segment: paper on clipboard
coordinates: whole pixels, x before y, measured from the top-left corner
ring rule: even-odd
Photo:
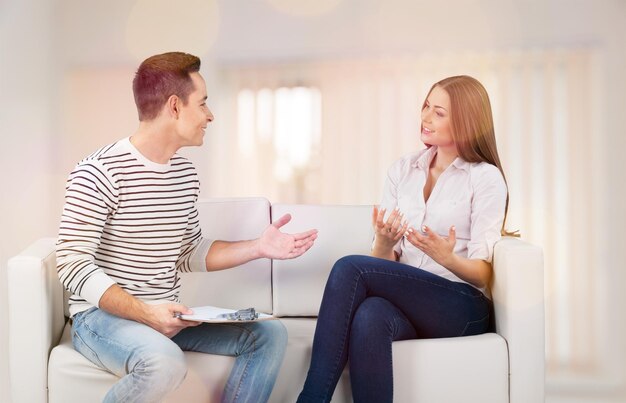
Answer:
[[[191,307],[193,314],[188,315],[186,314],[182,314],[178,317],[185,320],[213,323],[246,322],[251,322],[263,320],[269,320],[278,319],[271,315],[258,312],[258,317],[250,320],[233,319],[229,319],[219,316],[225,314],[229,314],[237,312],[237,310],[217,307],[213,306],[201,306],[199,307]]]

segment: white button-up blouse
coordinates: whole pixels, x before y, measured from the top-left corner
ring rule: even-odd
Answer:
[[[456,244],[453,252],[462,257],[492,262],[494,245],[500,238],[504,217],[507,189],[503,176],[497,167],[486,162],[476,163],[469,163],[458,157],[439,177],[426,203],[424,199],[424,189],[430,164],[437,151],[437,147],[432,147],[406,156],[397,161],[390,167],[384,187],[381,208],[387,208],[387,215],[397,206],[409,222],[409,226],[421,231],[422,227],[426,225],[441,236],[448,237],[451,225],[456,227]],[[452,281],[464,282],[450,271],[436,262],[409,242],[403,236],[393,248],[399,256],[399,261],[428,271]]]

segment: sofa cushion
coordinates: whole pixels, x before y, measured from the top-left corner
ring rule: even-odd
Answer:
[[[272,313],[271,264],[270,259],[258,259],[232,269],[207,273],[181,273],[182,284],[180,297],[182,302],[189,306],[210,305],[235,309],[255,307],[259,312]],[[258,238],[266,227],[270,224],[270,205],[268,200],[263,198],[238,198],[234,199],[215,199],[198,201],[197,205],[203,236],[208,239],[231,241],[246,240]]]
[[[494,332],[482,335],[452,338],[410,340],[392,343],[394,376],[394,402],[457,402],[466,401],[486,403],[500,403],[508,401],[508,355],[506,341]],[[289,334],[288,349],[274,390],[269,402],[291,402],[295,401],[303,385],[310,362],[312,343],[317,320],[310,318],[281,318]],[[333,395],[332,403],[352,402],[348,365],[346,366]],[[468,398],[480,395],[480,399]]]
[[[286,213],[291,213],[292,221],[283,227],[284,231],[293,233],[315,228],[319,230],[318,237],[313,247],[305,254],[294,260],[273,260],[273,300],[274,314],[278,316],[317,316],[327,278],[335,261],[346,255],[355,254],[369,255],[373,238],[373,230],[371,224],[372,206],[336,206],[272,204],[272,222]]]
[[[119,378],[111,373],[100,368],[75,351],[72,345],[69,323],[64,330],[59,344],[51,351],[48,367],[48,390],[50,403],[78,403],[102,401],[107,392]],[[218,402],[229,374],[234,362],[234,358],[226,356],[212,355],[193,352],[184,352],[188,365],[188,371],[185,379],[179,388],[166,397],[165,402]]]
[[[482,335],[451,338],[412,340],[393,342],[394,392],[394,401],[403,402],[458,402],[479,401],[483,403],[494,403],[509,402],[508,353],[506,341],[500,335],[493,333],[482,334]]]
[[[50,353],[48,385],[50,403],[81,403],[91,401],[102,401],[107,392],[119,378],[87,360],[72,347],[69,323],[59,343]],[[288,332],[288,346],[280,373],[270,399],[272,403],[295,401],[303,385],[310,361],[311,347],[316,321],[310,318],[290,318],[282,320]],[[166,398],[165,402],[218,402],[234,361],[232,357],[205,354],[193,352],[185,352],[188,365],[188,372],[183,384]],[[349,379],[346,368],[338,384],[332,403],[348,403],[352,401]]]

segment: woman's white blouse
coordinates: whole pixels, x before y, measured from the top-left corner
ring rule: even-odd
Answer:
[[[409,226],[421,231],[423,226],[427,226],[440,235],[447,238],[451,225],[456,227],[456,238],[455,253],[462,257],[492,261],[494,245],[501,238],[501,229],[504,217],[507,189],[502,175],[497,167],[488,163],[468,163],[459,157],[440,175],[427,202],[424,201],[424,189],[430,164],[437,151],[437,147],[431,147],[419,152],[411,154],[397,161],[390,167],[384,187],[381,208],[387,208],[386,218],[397,205],[409,222]],[[393,247],[399,256],[399,261],[428,271],[453,281],[465,282],[436,262],[410,243],[404,237]]]

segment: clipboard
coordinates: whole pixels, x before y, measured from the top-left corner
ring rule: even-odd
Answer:
[[[276,320],[277,318],[269,314],[257,312],[252,308],[239,310],[223,308],[212,306],[202,306],[198,307],[190,307],[194,314],[184,314],[176,313],[175,317],[186,320],[210,323],[241,323],[271,320]],[[250,310],[256,314],[254,317],[250,317]]]

